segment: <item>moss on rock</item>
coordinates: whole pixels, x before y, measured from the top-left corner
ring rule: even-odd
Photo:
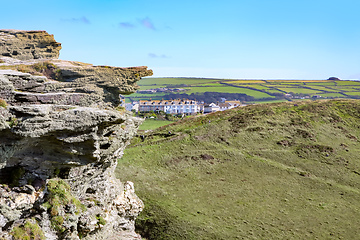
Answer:
[[[53,229],[60,233],[64,232],[67,228],[63,226],[64,220],[67,216],[67,215],[71,214],[71,211],[65,211],[65,208],[71,206],[75,206],[75,214],[78,214],[87,208],[76,198],[71,194],[70,188],[69,184],[62,179],[54,178],[56,179],[50,179],[47,184],[47,188],[49,193],[48,196],[48,201],[43,204],[43,205],[48,211],[50,215],[51,219],[50,219]]]
[[[21,225],[14,227],[10,233],[14,240],[44,240],[46,239],[44,234],[42,230],[38,224],[34,219],[31,219],[26,221],[23,225]]]

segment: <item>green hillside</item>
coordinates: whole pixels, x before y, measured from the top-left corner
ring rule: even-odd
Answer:
[[[144,141],[139,137],[133,139],[132,145],[127,148],[117,167],[117,175],[123,181],[134,181],[137,195],[144,201],[146,208],[137,220],[137,230],[148,239],[309,239],[357,239],[360,235],[360,134],[360,100],[323,100],[292,103],[279,103],[252,105],[198,117],[192,117],[147,133]]]

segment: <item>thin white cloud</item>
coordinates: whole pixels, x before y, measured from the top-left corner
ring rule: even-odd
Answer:
[[[153,30],[157,30],[156,29],[154,25],[149,17],[147,17],[145,18],[140,20],[140,22],[142,25],[143,26],[146,28]]]
[[[140,26],[145,27],[143,28],[149,29],[154,31],[158,30],[157,29],[150,18],[149,17],[145,17],[147,18],[137,19],[137,21],[134,25],[134,23],[130,21],[122,22],[118,23],[118,27],[120,28],[129,29],[136,28]],[[170,27],[166,27],[167,29],[171,29]]]
[[[170,57],[164,54],[159,55],[154,53],[150,53],[147,55],[151,58],[168,58]]]
[[[135,25],[129,22],[122,22],[117,25],[121,28],[125,28],[130,29],[131,28],[135,28]]]
[[[62,19],[62,21],[64,21],[78,23],[91,24],[91,23],[87,17],[83,16],[84,17],[76,18],[66,19]]]

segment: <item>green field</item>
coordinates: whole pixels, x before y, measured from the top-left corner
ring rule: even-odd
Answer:
[[[270,89],[265,91],[271,94],[272,93],[277,93],[284,94],[284,92],[279,90],[280,89]]]
[[[154,89],[166,87],[170,89],[168,93],[159,92],[152,94],[144,94],[136,93],[129,96],[132,100],[147,99],[151,98],[159,100],[164,98],[165,99],[172,94],[183,94],[190,95],[192,94],[196,96],[207,92],[241,94],[245,94],[250,97],[247,101],[268,101],[272,99],[277,100],[285,98],[282,94],[287,93],[300,94],[298,95],[311,97],[314,95],[320,95],[325,98],[329,97],[331,98],[335,96],[342,97],[356,97],[360,86],[360,82],[356,81],[350,81],[340,80],[336,81],[322,80],[246,80],[224,79],[190,78],[143,78],[138,83],[140,90]],[[170,90],[177,88],[182,88],[187,90],[180,92]],[[334,92],[334,94],[325,94],[326,92],[330,93]],[[346,96],[342,94],[340,94],[345,92]]]
[[[245,85],[247,84],[243,84],[241,85],[237,85],[241,87],[246,87],[253,88],[259,90],[263,90],[267,91],[272,89],[271,87],[265,86],[258,84],[251,84]]]
[[[277,89],[280,89],[278,90],[284,91],[288,93],[293,92],[291,93],[304,94],[312,94],[310,95],[322,93],[322,91],[317,90],[313,89],[301,88],[286,87],[282,87]]]
[[[323,81],[321,82],[309,82],[305,83],[308,87],[313,85],[316,86],[336,86],[337,83],[333,81]]]
[[[337,93],[323,93],[320,95],[325,97],[332,98],[343,98],[344,96],[343,94]]]
[[[358,86],[360,85],[360,81],[337,81],[337,85],[345,85],[354,86]]]
[[[335,90],[339,92],[349,92],[360,91],[357,88],[359,87],[349,86],[331,86],[333,87],[328,87]]]
[[[192,87],[190,91],[186,92],[189,94],[193,93],[212,92],[234,93],[244,93],[250,96],[252,96],[256,98],[264,98],[273,97],[265,93],[258,91],[245,88],[227,86],[221,85],[223,86],[215,87]]]
[[[346,95],[355,96],[360,96],[360,91],[356,91],[358,92],[345,92]]]
[[[134,93],[130,96],[132,97],[148,99],[150,98],[155,99],[157,97],[161,97],[166,95],[166,93],[155,93],[157,94],[146,93],[142,94],[144,93]]]
[[[173,123],[173,121],[158,120],[152,119],[146,119],[139,128],[139,130],[153,130],[166,125]]]
[[[141,88],[141,90],[147,90],[155,88],[163,88],[167,86],[165,85],[142,85]]]
[[[312,89],[319,92],[324,92],[322,91],[327,92],[338,92],[338,90],[333,89],[329,87],[321,86],[312,86]]]

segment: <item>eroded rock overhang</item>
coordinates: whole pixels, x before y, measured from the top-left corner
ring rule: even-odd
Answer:
[[[144,67],[122,68],[118,67],[100,66],[57,59],[61,44],[56,42],[53,37],[44,31],[32,31],[0,30],[0,216],[0,238],[12,239],[13,230],[24,227],[25,223],[38,225],[41,233],[48,239],[88,239],[135,239],[139,237],[134,230],[134,220],[143,207],[142,201],[135,195],[133,184],[120,182],[114,175],[117,159],[121,157],[124,149],[143,120],[134,117],[120,106],[119,94],[130,94],[138,88],[136,82],[143,77],[152,75],[152,71]],[[61,206],[51,206],[57,187],[69,192]]]

